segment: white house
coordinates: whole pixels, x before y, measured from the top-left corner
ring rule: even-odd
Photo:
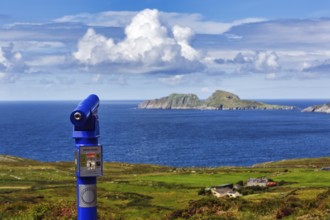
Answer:
[[[236,198],[241,196],[241,194],[232,190],[233,189],[228,187],[224,187],[222,188],[211,188],[212,195],[218,198],[225,197],[227,196],[231,198]]]
[[[253,186],[267,187],[268,181],[268,179],[266,178],[251,178],[249,179],[248,180],[246,186],[250,187]]]

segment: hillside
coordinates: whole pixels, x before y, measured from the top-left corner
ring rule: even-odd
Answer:
[[[246,100],[242,100],[236,95],[232,93],[220,90],[217,90],[207,99],[205,101],[201,101],[196,95],[192,94],[172,94],[169,96],[158,99],[144,101],[138,105],[138,108],[143,109],[188,109],[211,110],[291,110],[295,108],[291,106],[272,105],[260,102]]]
[[[196,109],[202,106],[202,103],[196,95],[192,94],[171,94],[171,95],[159,99],[151,100],[143,102],[138,105],[138,108],[147,109],[151,109],[149,108],[156,109]]]
[[[324,171],[313,165],[330,166],[330,158],[321,158],[319,159],[288,160],[277,168],[273,167],[229,167],[207,168],[180,168],[152,165],[117,163],[104,163],[104,176],[98,178],[97,191],[98,199],[98,219],[147,219],[276,219],[284,217],[291,219],[330,219],[330,194],[329,187],[330,171]],[[74,167],[74,162],[41,162],[17,158],[13,160],[3,160],[9,156],[0,156],[1,163],[0,170],[0,219],[76,219],[76,202]],[[209,195],[199,195],[201,190],[207,187],[230,183],[235,183],[257,177],[266,177],[280,183],[280,186],[267,189],[251,189],[243,197],[235,199],[224,198],[216,199]],[[302,167],[292,166],[299,163]]]

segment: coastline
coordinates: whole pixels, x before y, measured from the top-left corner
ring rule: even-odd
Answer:
[[[163,167],[179,169],[203,169],[226,168],[315,168],[330,167],[330,156],[328,157],[308,158],[304,158],[284,159],[276,161],[270,161],[254,164],[250,166],[218,166],[200,167],[196,166],[178,167],[170,166],[155,164],[137,163],[119,162],[103,162],[106,164],[125,164],[135,166],[148,166]],[[42,161],[8,155],[0,154],[0,162],[8,162],[17,163],[21,162],[30,163],[28,162],[35,163],[46,163],[44,164],[51,163],[49,164],[56,163],[72,163],[75,161],[60,161],[52,162]]]

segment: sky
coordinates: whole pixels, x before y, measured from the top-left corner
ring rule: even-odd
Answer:
[[[206,98],[218,89],[235,93],[243,99],[330,99],[330,1],[322,0],[251,0],[247,1],[241,0],[106,0],[47,0],[0,0],[0,100],[75,100],[82,99],[92,92],[105,100],[139,100],[163,97],[173,93],[195,93],[202,99]]]

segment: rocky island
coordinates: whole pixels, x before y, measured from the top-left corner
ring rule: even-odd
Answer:
[[[273,105],[260,102],[253,101],[247,100],[242,100],[236,95],[232,93],[220,90],[217,90],[208,98],[204,101],[200,100],[197,95],[193,94],[172,94],[168,96],[159,99],[149,100],[143,102],[138,105],[138,108],[143,109],[187,109],[210,110],[291,110],[296,107],[291,106]]]
[[[303,112],[313,112],[326,113],[330,113],[330,103],[327,103],[327,104],[312,106],[306,108],[301,111]]]

